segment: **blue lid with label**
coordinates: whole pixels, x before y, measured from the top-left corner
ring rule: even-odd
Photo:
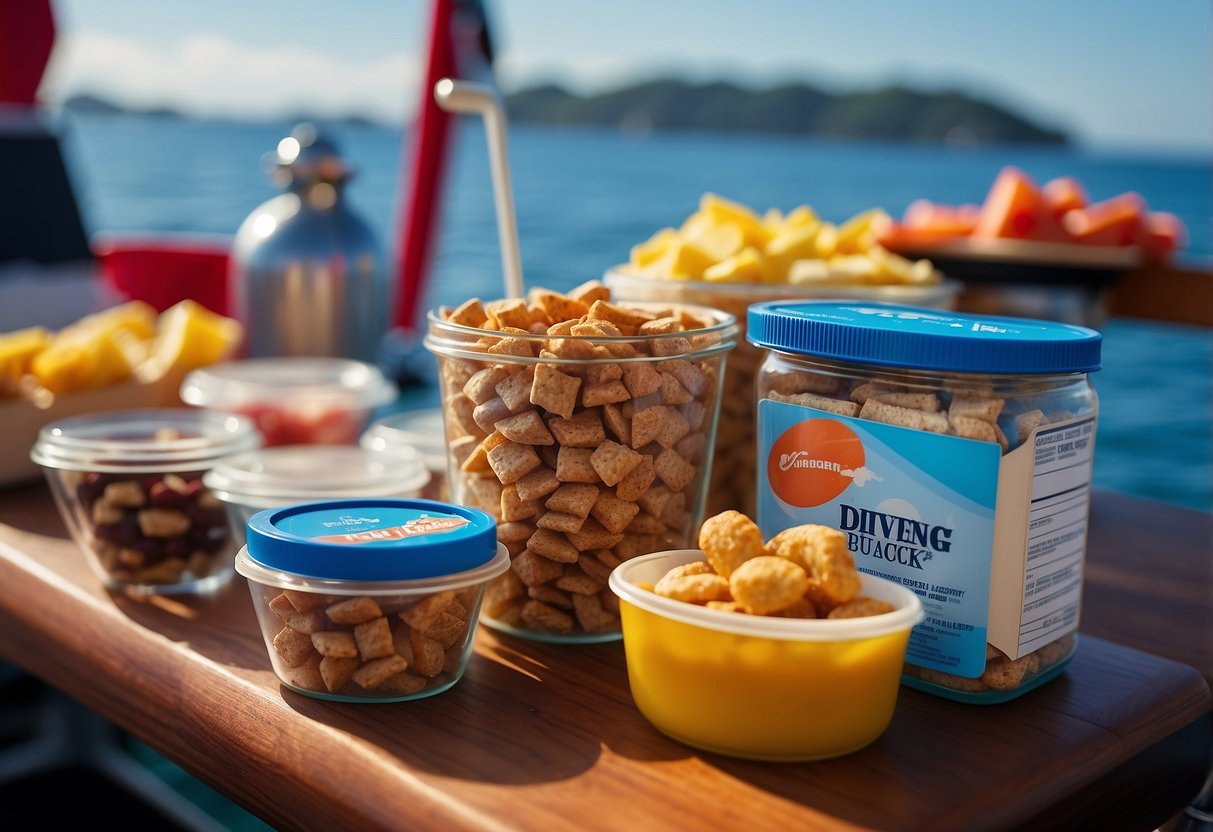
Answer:
[[[874,302],[803,301],[775,301],[752,304],[747,311],[747,340],[760,347],[840,361],[928,371],[1009,374],[1084,373],[1100,369],[1101,334],[1093,329],[1058,322],[1023,318],[942,312],[930,309]]]
[[[491,515],[476,509],[436,501],[417,499],[350,499],[304,503],[263,510],[253,515],[247,523],[247,551],[250,559],[268,568],[319,579],[392,581],[426,578],[453,574],[476,568],[492,560],[497,551],[496,522]]]

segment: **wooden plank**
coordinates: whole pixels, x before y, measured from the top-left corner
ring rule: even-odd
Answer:
[[[1002,830],[1036,821],[1033,829],[1066,828],[1048,819],[1104,819],[1103,828],[1143,828],[1173,813],[1195,792],[1206,771],[1212,701],[1202,673],[1184,664],[1085,635],[1070,666],[1060,678],[1004,706],[967,706],[904,688],[890,730],[866,750],[821,763],[765,764],[697,752],[662,736],[640,715],[630,697],[622,644],[568,646],[513,639],[481,628],[469,671],[454,688],[430,699],[392,705],[350,705],[310,699],[280,688],[268,663],[247,590],[239,580],[213,598],[138,601],[105,593],[65,533],[43,486],[0,491],[0,654],[43,677],[281,829],[330,828],[443,830],[555,828],[665,830],[773,829]],[[1185,558],[1200,550],[1204,514],[1164,512],[1144,529],[1157,557]],[[1097,492],[1092,524],[1116,527],[1149,515],[1152,505],[1114,499],[1108,512]],[[1141,537],[1114,535],[1096,543],[1117,548],[1117,563],[1141,563]],[[1171,620],[1164,628],[1191,626],[1196,637],[1209,623]]]
[[[1109,315],[1207,327],[1213,327],[1213,272],[1193,267],[1173,266],[1158,266],[1139,269],[1127,273],[1109,289],[1106,301]]]

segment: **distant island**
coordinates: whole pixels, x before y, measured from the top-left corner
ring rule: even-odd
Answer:
[[[823,138],[959,144],[1018,144],[1067,145],[1071,140],[1064,132],[1034,123],[1000,107],[959,92],[926,93],[895,85],[873,91],[832,94],[806,84],[789,84],[761,90],[748,90],[726,82],[692,84],[676,80],[657,80],[581,97],[552,84],[526,89],[506,97],[507,112],[511,122],[567,125],[606,126],[638,130],[700,130],[762,132]]]
[[[1036,123],[996,105],[959,92],[923,92],[896,86],[866,92],[830,93],[807,84],[790,84],[759,90],[746,89],[727,82],[694,84],[678,80],[656,80],[585,96],[577,95],[553,84],[535,86],[504,96],[508,118],[512,123],[613,128],[640,132],[678,130],[770,133],[819,138],[964,145],[1018,144],[1067,145],[1072,139],[1063,131]],[[190,117],[170,107],[138,108],[124,106],[99,95],[81,93],[65,99],[63,108],[76,113],[172,118]],[[357,114],[342,117],[310,118],[301,114],[295,120],[372,126],[380,123]]]

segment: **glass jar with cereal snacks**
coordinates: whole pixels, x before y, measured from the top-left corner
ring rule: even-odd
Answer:
[[[564,294],[533,287],[527,297],[483,303],[474,297],[457,308],[429,312],[425,345],[438,359],[449,461],[451,500],[490,512],[498,521],[498,537],[511,552],[511,569],[488,588],[483,614],[486,625],[532,639],[562,642],[597,642],[621,639],[618,600],[606,585],[612,568],[637,555],[691,545],[704,516],[725,357],[736,346],[737,318],[718,310],[687,305],[614,303],[607,288],[593,279]]]
[[[810,301],[754,304],[748,311],[748,340],[767,351],[758,379],[759,526],[768,537],[789,526],[816,522],[842,529],[859,570],[894,580],[919,594],[927,614],[911,635],[903,683],[963,702],[989,703],[1010,700],[1059,675],[1076,649],[1098,401],[1088,375],[1099,369],[1101,337],[1097,331],[1061,323],[1018,318],[965,315],[888,304]]]

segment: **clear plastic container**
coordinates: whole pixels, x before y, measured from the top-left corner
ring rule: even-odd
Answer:
[[[615,317],[620,326],[600,317],[535,333],[514,326],[503,332],[461,324],[430,311],[425,346],[438,358],[453,501],[482,508],[497,517],[499,537],[512,554],[512,569],[489,589],[484,623],[498,630],[538,640],[562,642],[600,642],[620,639],[617,599],[606,585],[611,568],[637,555],[692,545],[704,516],[724,360],[736,344],[737,320],[727,312],[688,305],[631,304],[596,308],[596,314]],[[529,315],[521,301],[509,308],[517,315]]]
[[[445,501],[449,499],[447,468],[448,456],[442,410],[438,408],[397,412],[380,418],[367,427],[359,441],[362,446],[374,450],[391,449],[418,457],[431,475],[421,497]]]
[[[759,503],[757,520],[765,537],[796,523],[825,523],[845,532],[858,569],[894,580],[920,594],[927,614],[912,636],[904,676],[906,684],[961,701],[993,704],[1017,697],[1061,673],[1077,644],[1098,400],[1088,374],[1099,369],[1101,336],[1093,330],[1052,321],[943,313],[913,307],[825,302],[755,304],[749,311],[749,340],[767,351],[758,380]]]
[[[431,475],[414,456],[390,450],[378,450],[346,445],[297,445],[266,448],[233,455],[221,460],[202,478],[210,493],[224,503],[233,532],[239,544],[244,545],[247,521],[258,511],[299,503],[330,499],[375,498],[421,498]]]
[[[213,592],[233,577],[232,561],[236,548],[222,504],[202,482],[208,470],[224,457],[257,448],[261,440],[250,419],[189,409],[154,408],[83,415],[54,422],[42,427],[30,457],[42,467],[64,522],[94,571],[108,589],[134,595]]]
[[[182,401],[189,405],[245,415],[252,419],[261,433],[266,447],[301,444],[356,444],[375,408],[391,403],[399,395],[396,386],[374,365],[350,358],[284,357],[243,359],[211,365],[190,372],[183,381],[180,392]]]
[[[828,619],[783,618],[712,609],[658,595],[649,589],[674,566],[705,560],[698,549],[654,553],[626,562],[611,572],[610,585],[621,601],[623,638],[630,689],[640,711],[658,729],[682,743],[717,753],[760,760],[793,761],[824,759],[856,751],[877,739],[891,723],[899,690],[899,679],[912,626],[922,620],[922,605],[913,591],[873,575],[861,575],[863,595],[893,604],[892,612],[856,618]]]
[[[246,579],[272,667],[283,686],[306,696],[340,702],[398,702],[437,695],[459,682],[471,658],[480,605],[488,582],[510,568],[508,552],[496,541],[494,519],[474,509],[425,500],[356,499],[301,504],[258,512],[248,522],[248,542],[237,554],[236,568]]]
[[[915,284],[848,282],[797,285],[762,283],[734,283],[665,279],[632,273],[621,267],[608,270],[603,281],[623,301],[690,303],[716,308],[737,316],[742,337],[727,366],[713,465],[712,484],[706,510],[709,517],[731,508],[753,517],[755,512],[756,467],[754,422],[756,374],[763,357],[762,351],[744,340],[746,311],[752,303],[780,300],[835,299],[883,301],[946,310],[954,309],[962,285],[958,281],[940,278],[934,281]]]

